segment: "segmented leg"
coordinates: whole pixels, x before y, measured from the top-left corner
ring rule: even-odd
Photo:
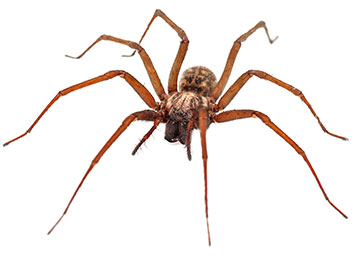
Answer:
[[[215,116],[214,121],[219,123],[233,120],[238,119],[253,117],[257,117],[264,123],[274,131],[294,148],[299,155],[301,155],[307,164],[316,180],[325,198],[333,208],[337,210],[344,218],[348,217],[332,203],[329,199],[326,193],[319,180],[317,175],[303,150],[288,136],[279,128],[272,122],[268,116],[260,112],[252,110],[231,110],[229,111],[223,112]]]
[[[223,91],[224,87],[225,87],[230,75],[237,55],[241,46],[241,43],[244,41],[258,29],[260,28],[264,28],[270,44],[271,44],[279,37],[276,37],[273,39],[270,38],[267,27],[266,28],[265,22],[261,21],[258,23],[251,29],[246,33],[240,36],[234,43],[230,51],[224,70],[215,88],[212,92],[211,97],[216,100],[217,100]]]
[[[202,155],[204,171],[205,194],[205,210],[207,227],[208,237],[208,241],[209,245],[211,245],[211,241],[210,234],[208,216],[208,193],[207,172],[207,161],[208,157],[207,153],[206,134],[207,127],[208,123],[208,114],[206,110],[204,109],[200,109],[199,114],[199,124],[201,141],[202,151]]]
[[[133,121],[140,120],[154,121],[159,118],[160,118],[160,114],[154,111],[150,110],[143,110],[145,111],[136,112],[130,115],[125,119],[124,120],[122,124],[116,131],[112,136],[106,143],[96,156],[91,163],[87,171],[76,189],[62,215],[55,224],[49,231],[48,234],[50,234],[59,223],[67,212],[71,204],[82,185],[85,180],[91,171],[94,167],[99,161],[104,154],[116,140],[127,128]]]
[[[188,160],[191,160],[192,159],[191,154],[191,138],[192,132],[194,125],[195,120],[193,118],[188,122],[187,129],[186,144]]]
[[[154,89],[160,100],[164,99],[166,95],[160,80],[150,58],[144,49],[137,43],[129,41],[108,35],[101,35],[98,39],[87,48],[83,53],[76,57],[71,56],[67,55],[66,56],[70,58],[79,59],[95,45],[99,42],[103,40],[111,41],[129,46],[131,48],[137,50],[143,62],[149,77]]]
[[[155,130],[160,123],[161,122],[161,118],[157,118],[154,122],[154,125],[152,127],[144,136],[136,146],[132,152],[132,155],[135,155],[138,150],[143,143],[148,139]]]
[[[301,91],[294,87],[268,74],[262,71],[254,70],[249,70],[240,76],[237,80],[228,90],[221,98],[218,103],[217,108],[218,110],[222,110],[229,104],[239,91],[244,85],[252,76],[256,76],[262,79],[267,80],[289,91],[300,98],[308,107],[311,112],[317,120],[320,126],[324,132],[332,136],[339,138],[343,140],[348,140],[347,138],[332,133],[327,130],[322,123],[310,104],[305,97]]]
[[[170,25],[173,30],[175,30],[178,35],[181,39],[180,46],[176,57],[171,70],[168,83],[168,93],[170,94],[177,91],[177,80],[183,60],[184,60],[188,47],[189,41],[185,32],[179,27],[170,19],[161,10],[157,9],[142,36],[139,42],[140,45],[142,41],[151,25],[155,19],[157,17],[161,17],[164,21]],[[130,57],[134,55],[136,51],[135,51],[130,55],[124,55],[124,57]]]
[[[5,146],[21,138],[27,134],[31,132],[32,128],[36,125],[41,118],[54,103],[61,97],[72,92],[77,90],[94,84],[100,82],[119,76],[127,81],[133,88],[137,93],[149,107],[154,109],[156,105],[156,102],[153,97],[147,89],[131,75],[125,71],[119,70],[110,71],[102,75],[83,82],[72,86],[62,90],[57,94],[45,108],[30,127],[25,133],[5,143],[4,146]]]

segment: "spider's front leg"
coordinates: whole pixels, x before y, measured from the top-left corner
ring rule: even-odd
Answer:
[[[91,171],[94,167],[99,161],[104,154],[117,139],[128,127],[133,121],[139,120],[152,121],[157,121],[162,117],[159,113],[152,110],[145,110],[137,112],[130,115],[123,121],[121,125],[106,143],[99,152],[93,160],[90,165],[88,169],[75,191],[61,216],[55,224],[48,233],[49,235],[59,223],[67,212],[71,204],[83,183]]]
[[[206,109],[203,108],[199,110],[199,123],[201,142],[202,150],[202,154],[204,173],[205,194],[204,198],[205,200],[205,211],[207,228],[208,236],[208,242],[210,246],[211,244],[211,240],[209,227],[208,214],[208,193],[207,172],[207,163],[208,157],[207,150],[206,133],[208,125],[208,113]]]
[[[229,110],[231,111],[226,111],[219,114],[215,116],[213,120],[218,123],[230,121],[234,120],[239,119],[254,117],[258,118],[275,132],[288,143],[292,146],[299,155],[303,157],[308,166],[317,182],[325,198],[333,208],[339,212],[344,218],[348,217],[330,201],[316,173],[308,159],[304,151],[285,133],[272,122],[268,116],[260,112],[252,110]]]

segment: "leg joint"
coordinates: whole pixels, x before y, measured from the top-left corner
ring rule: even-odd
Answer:
[[[306,155],[304,151],[299,147],[297,148],[300,148],[296,151],[303,157],[306,157]]]
[[[236,40],[234,41],[234,45],[237,44],[238,44],[240,48],[241,45],[241,42],[245,40],[241,40],[241,37],[243,36],[240,37]],[[233,45],[233,47],[234,47],[234,46]]]
[[[268,74],[262,71],[256,70],[248,70],[247,73],[251,76],[255,75],[256,76],[260,78],[265,78]]]
[[[264,21],[260,21],[257,25],[259,27],[265,27],[266,25]]]
[[[124,78],[124,77],[126,73],[125,71],[119,70],[112,70],[114,71],[110,71],[104,74],[105,79],[110,79],[114,77],[115,76],[119,75]]]
[[[189,43],[188,37],[187,36],[184,30],[180,28],[179,27],[178,34],[181,39],[182,39],[182,43]]]
[[[97,41],[104,40],[109,40],[113,37],[112,36],[103,34],[103,35],[100,36],[97,40]]]
[[[292,93],[299,97],[302,97],[300,98],[304,97],[303,93],[299,90],[297,88],[293,87],[291,91],[292,91]]]
[[[141,47],[141,45],[135,42],[128,41],[128,46],[132,48],[137,50],[139,54],[143,49],[143,47]]]
[[[188,44],[189,42],[189,41],[186,35],[182,36],[183,37],[180,36],[182,39],[181,43],[185,43]]]
[[[156,9],[154,15],[154,17],[161,16],[159,17],[163,16],[166,16],[164,12],[160,9]]]
[[[265,123],[270,122],[271,122],[271,119],[266,115],[258,111],[254,111],[253,113],[253,117],[257,117]]]

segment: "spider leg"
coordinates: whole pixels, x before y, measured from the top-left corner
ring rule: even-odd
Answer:
[[[271,44],[279,37],[276,37],[273,39],[270,38],[267,27],[266,28],[265,22],[261,21],[258,23],[252,28],[247,32],[239,37],[234,43],[230,51],[224,70],[216,86],[212,92],[210,96],[216,100],[217,100],[223,91],[224,88],[230,76],[235,60],[241,46],[241,43],[244,41],[258,29],[260,28],[264,28],[270,44]]]
[[[125,118],[121,125],[115,132],[102,148],[93,160],[78,186],[75,191],[61,216],[51,229],[49,230],[48,234],[50,234],[59,223],[67,212],[71,204],[82,185],[85,180],[91,171],[94,167],[99,161],[104,154],[116,140],[127,128],[133,121],[140,120],[154,121],[158,118],[160,118],[160,114],[152,110],[144,110],[142,111],[136,112],[132,114]]]
[[[119,76],[127,81],[149,107],[155,109],[156,103],[153,97],[147,89],[131,75],[125,71],[119,70],[113,70],[115,71],[110,71],[102,75],[72,86],[62,90],[54,97],[37,118],[27,131],[23,134],[5,143],[4,146],[5,146],[21,138],[27,134],[31,132],[32,128],[36,125],[41,118],[54,103],[61,97],[72,92],[77,90],[91,85],[100,82]]]
[[[185,32],[179,27],[164,13],[161,10],[157,9],[154,14],[150,21],[139,42],[140,45],[142,41],[151,25],[155,19],[157,17],[161,17],[164,21],[170,25],[173,30],[175,30],[178,35],[181,39],[180,46],[171,70],[168,83],[168,93],[170,94],[177,91],[177,80],[180,69],[188,48],[189,41],[187,36]],[[135,49],[131,55],[122,55],[125,57],[130,57],[134,55],[136,51]]]
[[[202,155],[204,171],[205,194],[204,198],[205,200],[205,209],[207,228],[208,236],[208,240],[209,246],[211,245],[211,241],[210,234],[208,216],[208,198],[207,193],[208,189],[207,180],[207,161],[208,157],[207,153],[206,134],[207,127],[208,121],[208,114],[206,110],[207,109],[200,109],[199,112],[199,124],[201,141],[202,151]]]
[[[132,152],[132,155],[135,155],[138,150],[143,143],[148,139],[155,130],[160,123],[161,122],[161,118],[157,118],[157,120],[156,118],[152,127],[144,136],[136,146]]]
[[[111,41],[125,45],[133,49],[137,50],[142,60],[147,72],[154,89],[160,100],[163,100],[165,96],[166,95],[160,80],[152,62],[150,58],[144,49],[139,44],[135,42],[129,41],[123,39],[108,35],[101,35],[98,39],[89,46],[83,53],[76,57],[66,55],[66,57],[77,59],[79,59],[95,45],[102,40]]]
[[[186,144],[188,160],[192,161],[191,160],[192,158],[191,155],[191,138],[192,132],[194,125],[195,121],[193,118],[188,122],[187,129]]]
[[[313,115],[317,120],[320,126],[324,132],[332,136],[339,138],[343,140],[348,140],[346,137],[340,136],[332,133],[327,130],[322,123],[310,104],[305,97],[301,91],[294,87],[268,74],[262,71],[254,70],[249,70],[240,76],[237,80],[220,99],[217,106],[219,110],[223,110],[232,100],[239,91],[244,85],[252,76],[256,76],[262,79],[268,80],[269,81],[289,91],[300,98],[307,106]]]
[[[268,116],[260,112],[252,110],[229,110],[231,111],[226,111],[219,114],[214,117],[214,121],[219,123],[233,120],[238,119],[254,117],[258,118],[269,127],[294,148],[299,155],[303,157],[308,166],[316,180],[325,198],[333,208],[339,212],[344,218],[348,217],[332,203],[329,199],[317,175],[303,150],[288,136],[279,128],[272,122]]]

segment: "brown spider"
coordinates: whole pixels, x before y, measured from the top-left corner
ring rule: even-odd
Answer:
[[[208,243],[211,244],[208,217],[207,182],[207,160],[206,131],[211,123],[219,123],[244,118],[257,117],[293,147],[296,151],[306,162],[317,182],[325,198],[344,218],[348,217],[330,201],[304,151],[288,136],[270,120],[268,116],[260,112],[252,110],[231,110],[222,112],[248,80],[253,76],[267,80],[289,91],[300,98],[308,107],[325,133],[347,141],[345,137],[333,134],[327,131],[313,109],[300,90],[264,72],[256,70],[250,70],[241,75],[231,86],[224,95],[220,97],[229,78],[233,65],[242,43],[259,28],[264,28],[270,44],[274,42],[270,37],[265,23],[261,21],[235,41],[230,51],[223,73],[218,81],[212,71],[202,66],[197,66],[190,68],[183,72],[179,85],[179,91],[177,87],[177,80],[181,66],[188,48],[189,41],[184,31],[171,20],[160,10],[156,10],[143,35],[138,43],[107,35],[102,35],[80,55],[72,58],[79,59],[96,44],[102,40],[107,40],[126,45],[135,50],[131,56],[137,51],[143,62],[151,82],[161,102],[156,102],[150,92],[128,72],[121,70],[110,71],[104,74],[60,91],[45,108],[26,132],[3,145],[5,146],[29,133],[47,111],[60,97],[93,84],[119,76],[124,79],[137,93],[151,109],[133,113],[126,118],[120,126],[95,157],[71,198],[62,215],[48,233],[50,234],[67,212],[74,198],[88,175],[104,154],[115,141],[127,128],[133,121],[142,120],[155,122],[152,127],[133,150],[133,156],[138,149],[150,136],[160,123],[166,123],[165,139],[170,142],[178,141],[186,146],[188,159],[191,160],[190,146],[191,142],[191,134],[194,129],[200,129],[204,173],[205,191],[204,198],[208,237]],[[154,67],[148,55],[140,43],[156,17],[160,17],[177,33],[181,40],[179,49],[171,70],[168,83],[168,95],[165,91]]]

